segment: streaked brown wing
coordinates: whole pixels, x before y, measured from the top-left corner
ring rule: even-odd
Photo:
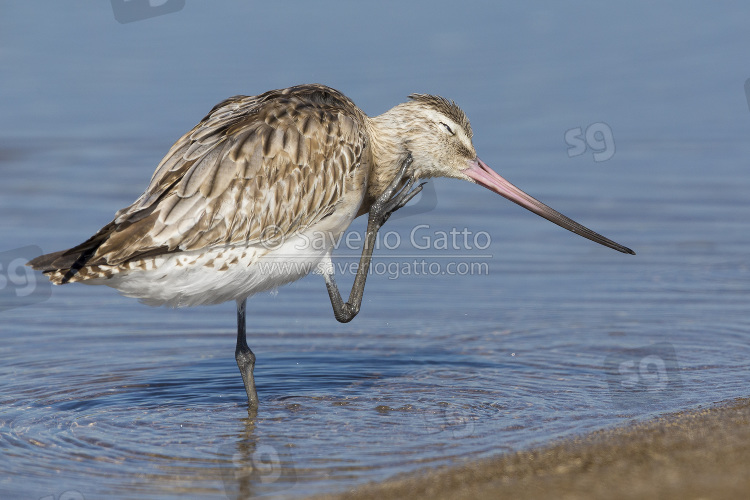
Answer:
[[[364,154],[366,138],[360,111],[343,95],[326,87],[314,85],[295,87],[251,97],[237,96],[220,103],[195,128],[178,140],[157,168],[146,191],[135,203],[117,213],[114,221],[88,241],[100,244],[85,265],[105,264],[114,265],[130,260],[169,252],[194,250],[221,245],[252,244],[280,235],[290,235],[314,224],[333,211],[347,189],[347,180],[351,179]]]

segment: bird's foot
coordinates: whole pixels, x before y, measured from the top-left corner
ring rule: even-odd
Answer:
[[[420,192],[426,182],[423,182],[415,186],[418,179],[410,177],[404,186],[399,188],[405,176],[407,170],[413,161],[410,153],[404,161],[395,178],[373,204],[370,210],[370,220],[376,223],[378,228],[382,226],[394,212],[403,207]]]

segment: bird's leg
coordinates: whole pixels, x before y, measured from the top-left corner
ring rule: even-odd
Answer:
[[[243,379],[248,399],[249,408],[257,408],[258,404],[258,398],[253,373],[255,361],[255,356],[248,346],[246,340],[246,305],[247,299],[237,300],[237,341],[235,354],[235,358]]]
[[[359,312],[373,251],[376,241],[378,231],[389,218],[391,214],[405,205],[422,190],[424,183],[414,186],[416,179],[411,177],[403,187],[399,188],[408,168],[412,162],[411,154],[404,161],[396,177],[370,208],[364,246],[360,260],[359,265],[348,301],[344,303],[335,281],[333,265],[330,260],[330,254],[326,256],[327,261],[324,266],[323,273],[333,308],[335,317],[339,322],[346,323],[352,320]]]

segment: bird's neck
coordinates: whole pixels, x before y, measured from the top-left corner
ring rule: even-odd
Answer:
[[[399,105],[380,115],[368,119],[368,128],[372,158],[372,162],[369,173],[367,195],[363,207],[364,211],[368,210],[370,205],[385,189],[393,181],[409,153],[407,138],[408,133],[407,112],[403,105]],[[411,170],[406,176],[415,174]]]

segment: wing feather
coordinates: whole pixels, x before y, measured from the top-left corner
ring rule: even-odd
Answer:
[[[362,112],[341,94],[323,86],[300,86],[250,97],[237,96],[220,103],[192,130],[179,139],[158,166],[147,189],[134,204],[118,212],[109,233],[87,263],[116,265],[143,256],[169,252],[194,250],[223,245],[253,245],[270,236],[269,229],[287,236],[312,225],[334,211],[337,204],[351,187],[351,180],[362,163],[367,141]]]

